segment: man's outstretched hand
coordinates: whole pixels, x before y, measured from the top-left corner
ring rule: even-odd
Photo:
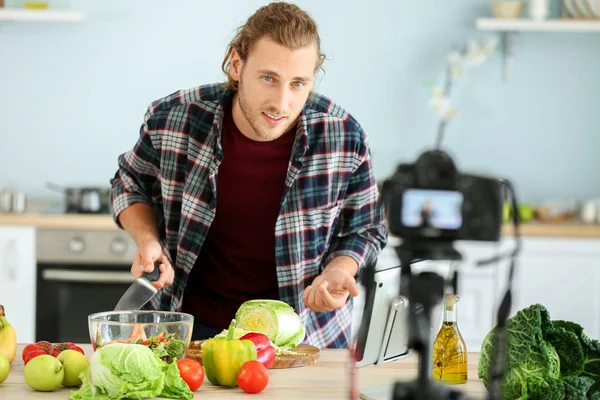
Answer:
[[[354,275],[351,271],[358,269],[353,260],[354,266],[350,268],[342,265],[334,265],[330,264],[309,286],[305,288],[303,295],[303,300],[305,304],[311,311],[316,312],[332,311],[345,305],[349,295],[354,297],[358,296],[359,292],[357,284]]]

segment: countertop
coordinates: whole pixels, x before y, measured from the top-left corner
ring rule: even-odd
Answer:
[[[35,213],[13,214],[4,214],[0,213],[0,226],[4,225],[23,226],[33,226],[39,229],[75,229],[98,230],[119,230],[111,215],[103,214],[99,215],[93,214],[53,214]]]
[[[103,230],[118,230],[117,226],[114,222],[111,215],[73,214],[49,214],[32,212],[23,214],[4,214],[0,213],[0,225],[31,226],[41,229],[70,229]],[[522,236],[541,237],[594,238],[600,238],[600,224],[587,224],[577,221],[572,222],[558,223],[547,223],[533,222],[521,225],[521,232]],[[513,236],[513,230],[512,226],[507,225],[503,227],[503,235],[508,236]]]
[[[349,354],[348,350],[323,349],[319,361],[313,365],[288,369],[269,370],[270,382],[263,392],[253,395],[255,399],[283,399],[287,400],[302,399],[350,399],[349,390]],[[23,371],[24,366],[20,356],[24,345],[19,345],[16,357],[11,367],[11,371],[6,381],[0,385],[0,399],[15,400],[37,400],[68,399],[71,389],[61,388],[51,392],[37,392],[28,387],[24,380]],[[416,376],[417,362],[416,354],[406,358],[379,366],[369,366],[355,370],[359,387],[392,383],[398,380],[411,380]],[[469,353],[469,379],[467,383],[453,387],[467,394],[469,399],[484,399],[486,392],[482,382],[477,378],[478,353]],[[207,379],[195,393],[194,399],[209,399],[213,398],[232,399],[249,399],[249,395],[236,388],[215,387]],[[89,359],[93,353],[91,344],[80,345]]]

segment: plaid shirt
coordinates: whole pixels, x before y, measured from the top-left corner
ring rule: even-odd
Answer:
[[[329,312],[315,313],[306,308],[302,300],[303,291],[335,256],[347,255],[356,260],[360,268],[375,261],[387,240],[383,212],[377,205],[378,191],[371,167],[370,153],[365,134],[356,120],[347,112],[327,98],[314,93],[307,102],[300,115],[285,184],[285,190],[275,230],[275,257],[280,299],[293,307],[299,315],[306,329],[305,343],[320,347],[346,348],[351,344],[352,298],[342,308]],[[188,277],[214,218],[219,165],[223,157],[220,138],[226,102],[231,100],[232,92],[217,85],[207,85],[177,92],[151,103],[145,115],[138,140],[131,150],[118,157],[119,168],[111,182],[114,221],[124,209],[138,202],[152,205],[157,212],[161,240],[175,270],[174,283],[157,294],[149,304],[153,309],[179,311]]]

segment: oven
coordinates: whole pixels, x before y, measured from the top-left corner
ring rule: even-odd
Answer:
[[[53,230],[40,228],[37,232],[36,244],[37,258],[36,321],[36,341],[45,340],[54,343],[67,342],[90,343],[87,317],[92,313],[113,310],[121,296],[134,280],[130,271],[137,247],[126,232],[117,230]]]

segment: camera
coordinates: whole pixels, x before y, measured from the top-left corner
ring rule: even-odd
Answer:
[[[413,164],[400,164],[393,175],[382,184],[382,200],[386,208],[389,233],[404,239],[418,238],[422,241],[436,242],[449,242],[458,240],[479,241],[498,241],[501,236],[503,205],[503,187],[499,179],[477,175],[460,173],[449,155],[441,150],[424,151]]]

